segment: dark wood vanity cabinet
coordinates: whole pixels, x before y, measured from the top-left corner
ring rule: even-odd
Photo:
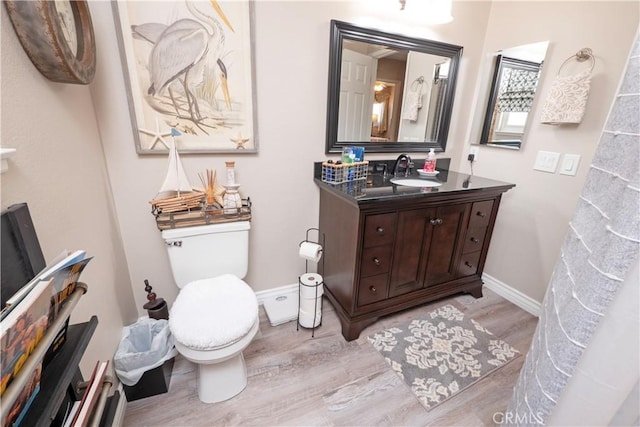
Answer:
[[[324,264],[320,263],[320,272],[324,278],[326,294],[336,309],[342,325],[342,334],[348,340],[356,339],[364,328],[382,316],[460,292],[467,292],[476,297],[482,297],[482,283],[481,276],[502,192],[498,191],[393,200],[384,200],[361,203],[320,187],[320,229],[325,238]]]

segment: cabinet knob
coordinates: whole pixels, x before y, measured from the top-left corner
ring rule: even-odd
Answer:
[[[431,219],[430,222],[433,225],[439,225],[443,223],[443,220],[439,218],[434,218],[436,219]]]
[[[471,264],[467,261],[465,261],[465,266],[469,268],[473,268],[473,265]]]
[[[370,288],[369,288],[372,292],[376,292],[377,290],[375,286],[370,286]]]
[[[482,218],[486,217],[486,214],[483,212],[479,211],[475,214],[478,216]]]
[[[373,258],[373,262],[376,266],[380,266],[381,264],[381,262],[379,258],[375,257]]]
[[[479,239],[474,237],[470,237],[472,238],[470,240],[474,243],[478,243],[479,241]]]
[[[383,234],[385,231],[385,229],[383,227],[379,226],[376,229],[376,230],[379,234]]]

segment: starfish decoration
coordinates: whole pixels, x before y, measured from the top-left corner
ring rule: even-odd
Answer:
[[[150,149],[154,149],[158,142],[165,146],[165,148],[169,149],[169,145],[167,143],[164,139],[164,137],[172,136],[172,132],[161,132],[158,118],[156,118],[156,131],[151,131],[144,129],[139,129],[139,132],[143,133],[152,137],[152,141]]]
[[[214,199],[218,204],[223,205],[223,196],[225,192],[225,188],[218,184],[217,180],[215,177],[215,170],[214,173],[214,178],[213,187],[211,191],[212,194]]]
[[[245,149],[245,144],[251,139],[249,138],[243,138],[241,132],[239,132],[237,137],[235,138],[230,138],[230,140],[236,144],[236,149]]]

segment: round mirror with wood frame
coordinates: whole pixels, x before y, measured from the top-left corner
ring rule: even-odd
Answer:
[[[94,32],[88,5],[86,0],[33,0],[29,1],[13,0],[5,0],[4,2],[10,19],[21,44],[32,62],[43,75],[54,82],[81,84],[89,84],[94,78],[96,67],[96,49]]]

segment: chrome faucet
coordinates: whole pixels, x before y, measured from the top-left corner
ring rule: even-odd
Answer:
[[[393,176],[396,176],[398,172],[398,167],[403,166],[402,164],[403,159],[404,161],[404,169],[405,167],[404,176],[408,177],[410,173],[413,164],[410,157],[406,153],[405,155],[404,153],[399,155],[394,164],[392,171]]]

